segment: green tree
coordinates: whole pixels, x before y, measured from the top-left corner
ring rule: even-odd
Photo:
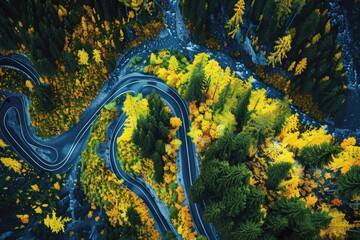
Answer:
[[[212,105],[213,111],[216,112],[221,113],[223,110],[226,102],[231,91],[230,86],[231,88],[230,83],[228,83],[225,88],[221,91],[218,102]]]
[[[176,236],[174,234],[170,229],[169,231],[167,231],[164,239],[167,240],[176,240]]]
[[[242,96],[241,95],[238,99],[236,107],[233,111],[237,124],[237,129],[240,133],[242,131],[243,127],[246,123],[249,117],[248,112],[248,106],[250,102],[251,92],[251,90],[247,90]]]
[[[207,205],[205,209],[204,214],[203,216],[205,221],[212,223],[213,223],[217,222],[220,217],[223,213],[225,209],[225,207],[222,202],[218,202],[216,203],[212,203]]]
[[[205,186],[200,178],[198,178],[192,185],[190,189],[189,197],[190,201],[194,203],[199,202],[201,202],[205,189]]]
[[[278,215],[270,215],[270,216],[266,218],[265,229],[265,231],[269,231],[276,235],[277,235],[283,231],[288,227],[289,223],[288,219],[285,217]]]
[[[344,175],[341,175],[338,179],[336,184],[341,195],[345,195],[348,199],[352,199],[354,197],[358,195],[360,195],[360,166],[352,166],[348,172]]]
[[[141,226],[142,223],[141,220],[139,213],[135,210],[136,209],[132,207],[128,207],[126,213],[128,219],[132,226]]]
[[[227,161],[231,158],[231,154],[233,149],[233,133],[230,131],[226,131],[215,143],[211,144],[206,152],[206,156],[205,154],[207,160],[216,159],[221,159]]]
[[[156,152],[154,152],[152,156],[152,160],[154,164],[154,169],[155,171],[154,175],[154,179],[156,182],[161,183],[163,181],[164,169],[165,164],[160,155]]]
[[[325,142],[324,143],[317,145],[311,146],[307,146],[300,150],[299,157],[301,163],[308,167],[320,167],[324,166],[328,164],[332,161],[332,155],[335,155],[341,152],[341,148],[340,148],[338,143],[333,144]]]
[[[234,239],[243,240],[254,240],[259,239],[262,233],[262,231],[260,223],[250,222],[252,221],[247,221],[245,222],[240,224],[240,225],[235,231],[232,235]]]
[[[185,94],[185,99],[190,102],[193,101],[197,101],[198,104],[205,101],[205,96],[203,91],[205,90],[206,86],[205,72],[204,71],[200,62],[194,68],[194,70],[188,82]]]
[[[170,125],[170,114],[165,110],[166,105],[159,95],[154,91],[148,96],[149,114],[145,117],[140,117],[137,121],[137,125],[135,130],[133,131],[132,140],[133,143],[140,147],[140,153],[141,157],[145,158],[149,158],[151,157],[154,163],[155,172],[154,177],[155,181],[161,182],[164,174],[164,163],[162,157],[165,153],[165,143],[169,143],[168,137]]]
[[[267,172],[267,176],[268,178],[265,183],[266,188],[270,190],[275,190],[281,181],[287,177],[290,169],[291,169],[292,165],[291,163],[285,162],[280,162],[282,163],[275,164],[269,167]]]
[[[250,175],[247,169],[244,164],[240,164],[234,166],[226,167],[217,181],[219,189],[220,190],[224,191],[224,189],[229,189],[232,187],[238,187],[242,185],[248,185],[250,179]]]
[[[279,239],[313,239],[319,237],[320,229],[325,228],[329,225],[331,219],[327,213],[318,211],[313,212],[310,208],[306,206],[304,202],[299,199],[295,198],[281,198],[275,202],[273,206],[270,210],[265,220],[263,228],[266,233]]]
[[[241,163],[245,163],[249,155],[249,153],[251,145],[251,136],[249,133],[245,132],[241,132],[233,139],[232,152],[231,158],[229,161],[230,165],[235,165]]]
[[[235,187],[227,188],[223,188],[226,189],[225,192],[222,203],[223,202],[224,202],[226,209],[226,215],[229,216],[235,217],[236,216],[244,210],[246,206],[246,201],[247,197],[246,193],[246,189],[243,188],[239,186],[233,186]]]

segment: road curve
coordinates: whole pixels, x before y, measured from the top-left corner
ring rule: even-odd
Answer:
[[[173,111],[183,122],[183,126],[180,130],[178,136],[182,143],[179,155],[181,159],[181,165],[186,197],[191,185],[197,177],[199,173],[196,156],[193,144],[187,134],[190,126],[188,106],[179,95],[176,90],[170,88],[160,80],[156,78],[137,73],[133,73],[124,76],[120,79],[107,91],[106,96],[95,101],[89,106],[90,111],[86,111],[81,117],[81,121],[67,132],[48,140],[44,140],[36,137],[34,129],[30,125],[29,114],[27,110],[27,102],[24,96],[20,95],[10,95],[2,104],[0,108],[0,129],[2,137],[13,147],[13,149],[29,163],[42,170],[54,172],[63,172],[68,170],[74,162],[78,160],[86,144],[91,126],[97,118],[102,108],[108,103],[119,97],[127,92],[131,92],[135,94],[142,92],[145,96],[154,88],[168,104]],[[111,155],[110,153],[112,170],[118,177],[123,179],[126,186],[144,200],[158,225],[162,234],[172,229],[156,204],[150,192],[144,184],[134,179],[122,171],[116,158],[116,136],[112,136]],[[204,210],[204,204],[190,204],[189,208],[197,231],[209,239],[217,239],[217,235],[209,224],[204,222],[202,218],[202,214]],[[113,134],[120,134],[122,124],[119,124],[119,128]]]
[[[15,69],[22,72],[36,84],[39,85],[41,84],[40,80],[40,76],[31,62],[27,57],[26,55],[19,53],[13,53],[8,55],[2,54],[0,54],[0,66],[2,67],[6,67]]]

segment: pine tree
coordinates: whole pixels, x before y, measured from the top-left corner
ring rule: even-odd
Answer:
[[[233,141],[231,158],[229,160],[230,165],[235,165],[241,163],[245,163],[249,154],[249,150],[251,145],[251,136],[249,133],[245,132],[240,132],[234,139]]]
[[[245,4],[244,0],[238,0],[234,7],[234,15],[230,18],[225,27],[226,28],[227,28],[229,32],[228,35],[229,35],[233,38],[234,38],[236,34],[240,29],[240,27],[243,22],[243,15],[245,11]]]
[[[328,164],[332,161],[332,155],[335,155],[341,152],[341,148],[340,148],[338,143],[333,144],[325,142],[323,144],[311,146],[307,146],[302,149],[299,154],[299,159],[305,166],[312,167],[320,167],[324,166]]]
[[[205,96],[203,91],[204,91],[206,86],[205,73],[201,65],[201,63],[200,63],[196,65],[194,70],[189,80],[189,82],[186,89],[185,95],[185,99],[190,102],[193,101],[197,101],[198,104],[205,101]]]
[[[241,223],[240,225],[235,231],[232,235],[234,239],[243,240],[254,240],[259,239],[262,233],[261,227],[260,223],[250,222],[252,221],[248,221],[244,223]]]
[[[261,204],[263,204],[265,200],[265,195],[266,195],[263,189],[262,188],[258,188],[250,187],[250,190],[247,197],[247,209],[250,210],[259,209]]]
[[[330,219],[327,213],[315,211],[314,213],[309,207],[308,208],[302,200],[295,198],[281,198],[275,202],[273,206],[268,213],[263,228],[268,235],[276,237],[276,239],[313,239],[318,237],[321,229],[325,228],[329,223]]]
[[[223,136],[220,137],[216,142],[211,145],[206,153],[206,160],[217,159],[221,159],[225,161],[227,161],[230,159],[232,150],[233,140],[233,133],[230,131],[226,131]]]
[[[287,51],[288,53],[291,49],[292,38],[290,34],[287,35],[280,38],[275,42],[276,44],[274,47],[274,52],[271,52],[267,59],[269,64],[274,68],[276,63],[278,63],[282,64],[282,60],[287,57]]]
[[[218,222],[217,221],[220,217],[225,209],[225,207],[221,202],[219,203],[212,203],[207,205],[205,209],[204,214],[203,216],[205,221],[212,223]]]
[[[233,110],[233,113],[235,117],[237,124],[237,129],[240,133],[242,131],[243,127],[246,123],[248,119],[248,106],[250,102],[251,92],[250,88],[249,90],[244,93],[240,98],[238,98],[237,104],[235,110]]]
[[[299,199],[295,198],[283,198],[285,197],[281,198],[275,202],[271,213],[275,215],[278,215],[286,217],[289,221],[290,224],[293,224],[299,221],[297,220],[303,218],[311,212],[309,208],[306,207],[304,202]]]
[[[247,198],[245,189],[244,189],[240,186],[233,186],[235,187],[228,188],[224,188],[223,191],[225,191],[222,202],[223,202],[226,208],[226,215],[229,216],[234,217],[241,213],[246,207],[246,198]]]
[[[326,228],[330,225],[331,221],[331,217],[328,212],[317,210],[319,211],[315,211],[311,216],[311,222],[315,225],[317,229],[322,229]]]
[[[126,215],[130,224],[133,226],[141,226],[142,223],[141,220],[139,213],[135,210],[135,208],[131,206],[132,207],[128,207],[126,211]]]
[[[278,215],[269,215],[266,219],[265,226],[265,230],[275,235],[277,235],[283,231],[288,227],[289,223],[288,219],[285,217]]]
[[[249,183],[250,175],[244,164],[239,164],[241,165],[231,166],[226,168],[217,181],[219,191],[224,191],[224,189],[228,189],[232,187],[238,187],[244,185],[246,186]]]
[[[288,103],[284,98],[284,102],[285,102],[281,109],[281,113],[277,114],[274,121],[274,127],[273,125],[274,132],[274,136],[276,136],[280,134],[283,126],[285,123],[286,119],[289,115],[291,113],[289,108],[288,107]]]
[[[141,143],[141,149],[140,153],[142,157],[150,157],[153,152],[153,145],[155,140],[153,135],[152,132],[148,131],[144,139],[143,138],[143,143]]]
[[[267,189],[275,190],[281,181],[287,177],[290,169],[291,169],[292,166],[291,163],[285,162],[280,162],[282,163],[275,164],[269,167],[267,173],[268,180],[267,178],[266,183],[266,185],[265,183]]]
[[[303,58],[301,61],[300,60],[296,66],[294,76],[296,76],[302,74],[305,70],[307,66],[307,58]]]
[[[228,83],[225,88],[221,91],[218,102],[217,102],[211,106],[213,106],[213,111],[216,112],[221,113],[223,110],[228,97],[228,95],[230,92],[230,87],[231,87],[229,83]]]
[[[345,195],[348,199],[351,199],[356,196],[360,196],[360,166],[352,166],[350,170],[344,175],[341,175],[338,179],[336,184],[337,184],[339,192],[341,195]]]
[[[154,179],[157,183],[161,183],[163,181],[164,169],[164,165],[165,165],[160,155],[156,152],[152,154],[152,159],[154,166],[155,173],[154,175]]]
[[[202,201],[203,194],[205,190],[205,186],[201,179],[199,177],[192,185],[190,189],[189,198],[192,203],[198,203]]]

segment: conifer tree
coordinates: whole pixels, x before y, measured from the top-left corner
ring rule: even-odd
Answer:
[[[254,240],[259,239],[262,233],[262,231],[260,223],[250,222],[252,221],[249,221],[245,222],[240,224],[240,225],[235,231],[232,235],[234,239],[245,240]]]
[[[247,91],[240,97],[238,99],[236,107],[233,111],[237,124],[237,131],[241,132],[248,119],[248,106],[250,102],[251,92],[250,88],[248,91]]]
[[[306,166],[311,167],[320,167],[324,166],[328,164],[332,161],[332,155],[335,155],[341,152],[341,148],[340,148],[338,143],[333,144],[325,142],[319,145],[309,146],[307,146],[300,150],[299,157],[300,161]]]
[[[218,111],[220,114],[223,110],[228,97],[228,94],[230,94],[230,87],[231,87],[229,83],[228,83],[225,88],[221,91],[218,102],[217,102],[211,106],[213,106],[213,112]]]
[[[280,182],[288,176],[289,170],[290,170],[292,166],[291,163],[286,162],[282,162],[282,163],[275,164],[269,167],[267,173],[268,180],[267,178],[266,183],[266,185],[265,183],[267,189],[272,190],[276,189]]]
[[[203,91],[204,91],[206,86],[205,73],[202,67],[201,63],[200,63],[196,65],[194,70],[189,80],[186,90],[185,95],[185,99],[190,102],[193,101],[197,101],[198,104],[205,101],[205,96]]]
[[[358,196],[360,195],[360,166],[352,166],[350,170],[344,175],[341,175],[337,181],[338,190],[341,195],[346,195],[348,199],[352,199],[353,197]]]

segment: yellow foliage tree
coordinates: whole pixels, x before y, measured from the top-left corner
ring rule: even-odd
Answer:
[[[169,60],[169,70],[172,70],[176,71],[177,70],[179,65],[178,66],[178,62],[175,56],[171,56]]]
[[[177,129],[182,126],[182,122],[180,118],[176,117],[171,117],[170,120],[170,124],[173,129]]]
[[[332,156],[333,161],[328,166],[331,170],[336,171],[340,170],[342,174],[346,174],[350,169],[353,166],[360,166],[360,147],[358,146],[349,145],[345,147],[344,151],[343,151],[336,156]]]
[[[33,90],[33,85],[31,81],[30,80],[26,80],[25,84],[28,89],[32,92]]]
[[[20,220],[23,224],[27,224],[29,221],[29,215],[27,214],[21,215],[23,214],[16,215],[16,216],[19,220],[20,218]]]
[[[3,157],[1,158],[0,159],[0,160],[2,163],[3,164],[10,169],[11,169],[19,174],[21,174],[21,167],[22,165],[18,161],[8,157]]]
[[[227,111],[220,114],[217,114],[214,116],[214,120],[217,125],[217,126],[224,125],[224,128],[230,130],[235,130],[236,122],[235,116],[231,113],[231,112]]]
[[[318,200],[317,196],[313,193],[312,193],[305,198],[306,202],[306,205],[312,208],[314,207]]]
[[[31,185],[31,189],[36,192],[40,192],[40,190],[37,184],[33,184],[35,185]]]
[[[0,147],[3,148],[4,148],[8,146],[1,138],[0,140]]]
[[[356,144],[356,139],[354,137],[350,137],[348,138],[343,140],[341,144],[340,145],[341,148],[345,149],[349,146],[355,146]]]
[[[42,210],[40,207],[37,207],[34,209],[35,213],[40,214],[42,214],[43,211]]]
[[[245,1],[243,0],[237,0],[239,1],[235,4],[234,11],[235,11],[234,15],[230,18],[225,27],[229,30],[229,31],[228,35],[234,38],[236,34],[240,29],[240,25],[243,23],[243,19],[242,17],[244,13],[245,9]]]
[[[328,211],[330,216],[332,217],[329,227],[320,231],[320,236],[325,239],[346,239],[347,231],[351,229],[353,226],[346,220],[345,216],[346,215],[335,208],[331,208],[331,207],[325,204],[322,204],[321,207],[323,211]]]
[[[102,62],[101,55],[101,51],[97,49],[94,49],[93,52],[93,57],[92,57],[94,61],[98,64]]]
[[[60,186],[59,182],[57,182],[53,184],[53,186],[56,190],[60,191]]]
[[[55,212],[53,209],[51,216],[51,218],[49,213],[44,220],[43,219],[45,226],[46,226],[54,233],[64,232],[65,231],[64,226],[65,228],[65,223],[71,221],[71,218],[66,217],[64,218],[60,216],[61,217],[57,217]]]
[[[282,64],[282,59],[287,58],[286,53],[291,50],[292,37],[289,33],[288,35],[281,37],[275,42],[276,44],[274,48],[274,52],[271,52],[269,56],[268,57],[268,63],[272,65],[272,67],[275,67],[275,64],[278,63]]]
[[[320,33],[316,33],[318,34],[314,35],[311,41],[311,44],[315,44],[320,40],[321,36],[321,34]]]
[[[80,65],[88,65],[88,61],[89,57],[88,53],[83,49],[82,50],[78,50],[77,56],[78,54],[79,59],[78,61]]]
[[[142,94],[137,95],[139,96],[134,97],[129,94],[128,93],[124,102],[123,109],[127,116],[126,125],[130,125],[131,124],[134,128],[136,125],[136,123],[140,116],[146,116],[149,110],[148,103],[147,99],[143,98],[142,99]]]
[[[296,65],[294,77],[295,76],[302,74],[306,69],[307,65],[307,58],[303,58],[300,62],[299,61],[297,65]]]
[[[290,66],[289,65],[288,71],[293,71],[295,67],[296,63],[296,61],[293,61]]]
[[[119,2],[121,2],[125,4],[126,6],[130,7],[136,11],[139,12],[143,4],[144,0],[119,0]]]

